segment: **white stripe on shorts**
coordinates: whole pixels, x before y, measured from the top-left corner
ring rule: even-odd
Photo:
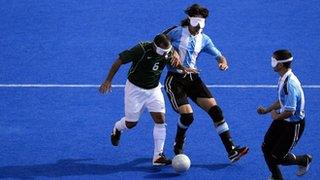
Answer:
[[[170,96],[170,100],[172,104],[176,111],[177,110],[178,112],[178,106],[174,95],[171,89],[171,84],[173,77],[174,76],[170,76],[167,80],[165,84],[167,92],[168,92]]]

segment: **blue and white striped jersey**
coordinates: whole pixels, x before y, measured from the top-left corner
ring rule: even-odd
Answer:
[[[290,111],[294,111],[294,114],[286,120],[289,121],[298,121],[304,119],[305,115],[305,99],[303,90],[301,86],[301,84],[297,77],[293,74],[291,70],[289,70],[284,76],[279,79],[278,88],[278,98],[281,105],[280,113],[284,112],[286,110]]]
[[[168,32],[167,34],[170,38],[173,46],[178,52],[181,58],[182,62],[185,67],[196,68],[196,63],[198,56],[201,52],[205,52],[213,56],[217,59],[218,57],[222,55],[220,51],[216,48],[209,36],[203,33],[200,33],[195,36],[191,35],[187,27],[178,26]],[[181,72],[176,69],[170,66],[168,66],[168,70],[174,72]]]

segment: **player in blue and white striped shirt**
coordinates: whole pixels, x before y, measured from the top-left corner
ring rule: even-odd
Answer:
[[[278,84],[278,100],[268,108],[260,107],[258,109],[258,114],[265,114],[271,112],[273,121],[265,136],[262,146],[262,150],[264,154],[265,160],[272,174],[271,179],[283,179],[283,178],[278,165],[298,165],[299,167],[297,173],[298,176],[305,174],[309,169],[312,159],[311,155],[306,154],[302,155],[294,155],[291,151],[300,138],[304,130],[305,122],[305,99],[303,90],[300,82],[291,70],[291,63],[293,59],[292,54],[287,50],[279,50],[274,52],[271,60],[271,64],[274,71],[278,72],[280,76]],[[279,113],[275,111],[279,109]]]
[[[213,121],[217,132],[222,140],[231,162],[235,162],[248,152],[248,147],[239,147],[235,146],[231,137],[230,134],[228,125],[223,116],[222,111],[206,86],[202,81],[198,73],[188,74],[190,75],[181,74],[181,71],[174,67],[168,66],[168,72],[165,83],[165,88],[171,103],[175,111],[180,114],[180,119],[178,122],[174,148],[175,155],[183,153],[183,147],[185,139],[185,135],[188,128],[194,120],[193,115],[193,111],[188,101],[188,97],[208,113]],[[209,14],[208,9],[197,4],[195,4],[184,10],[188,17],[182,21],[181,26],[176,26],[169,29],[164,32],[170,37],[172,45],[179,54],[182,62],[185,67],[197,69],[196,64],[198,59],[198,55],[203,52],[210,54],[218,61],[218,67],[222,70],[226,70],[228,66],[226,59],[222,54],[215,46],[209,36],[203,33],[203,29],[205,25],[205,21]]]

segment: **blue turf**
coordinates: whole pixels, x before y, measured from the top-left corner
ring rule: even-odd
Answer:
[[[237,164],[229,165],[222,145],[207,115],[195,106],[195,121],[188,132],[186,151],[192,162],[191,169],[184,175],[175,174],[170,167],[158,168],[151,168],[151,157],[153,152],[152,123],[148,113],[144,113],[137,127],[133,130],[123,134],[120,148],[113,148],[109,141],[109,134],[115,121],[123,116],[123,88],[114,88],[111,94],[101,96],[95,88],[70,89],[64,88],[46,89],[0,88],[0,178],[44,178],[49,177],[69,179],[110,178],[183,179],[208,178],[225,179],[266,179],[269,175],[261,153],[260,146],[264,134],[270,123],[270,115],[261,117],[256,114],[256,107],[261,104],[268,106],[276,96],[275,89],[245,89],[223,88],[210,89],[223,109],[236,143],[250,145],[250,154]],[[179,22],[184,16],[183,9],[192,3],[191,1],[143,1],[139,0],[119,1],[114,0],[54,1],[44,0],[40,1],[2,0],[0,4],[0,84],[14,83],[77,84],[99,84],[103,79],[112,62],[120,51],[133,45],[141,40],[149,40],[157,33],[166,28]],[[320,2],[316,0],[304,1],[262,1],[250,0],[244,1],[199,1],[211,10],[205,31],[228,58],[231,67],[226,73],[217,70],[214,60],[206,55],[201,55],[198,63],[204,80],[207,84],[275,84],[278,77],[270,68],[270,56],[273,50],[284,47],[292,50],[295,56],[294,69],[304,85],[320,84],[320,66],[317,60],[319,56]],[[300,153],[309,152],[315,157],[310,171],[302,179],[319,179],[319,122],[319,89],[305,89],[307,104],[307,124],[305,133],[293,152]],[[172,145],[178,116],[173,112],[167,99],[167,129],[166,154],[172,158]],[[128,65],[119,71],[114,80],[114,84],[124,84]],[[296,167],[282,167],[284,176],[290,179],[299,179],[294,175]]]

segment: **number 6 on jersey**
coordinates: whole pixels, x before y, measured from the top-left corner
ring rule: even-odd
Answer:
[[[158,62],[156,63],[155,63],[152,69],[155,71],[158,70],[159,66],[159,62]]]

